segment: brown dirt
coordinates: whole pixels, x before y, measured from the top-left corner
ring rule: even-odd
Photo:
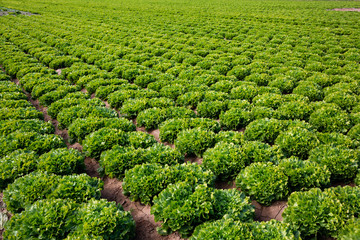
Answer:
[[[154,129],[156,130],[149,131],[148,133],[154,136],[154,137],[160,144],[160,136],[159,138],[160,133],[159,129]]]
[[[104,102],[106,107],[109,108],[110,108],[110,104],[106,101],[103,100],[103,102]]]
[[[282,215],[282,214],[284,210],[287,206],[287,201],[277,201],[272,204],[273,205],[267,206],[263,206],[255,201],[253,199],[252,203],[255,207],[255,220],[260,221],[268,221],[272,219],[277,219],[275,220],[281,221],[283,220]]]
[[[70,148],[76,149],[77,150],[81,152],[82,152],[83,148],[82,145],[81,145],[78,143],[74,143],[74,144],[67,146]]]
[[[25,15],[27,16],[38,15],[40,14],[31,13],[29,12],[19,11],[19,15]],[[13,12],[4,11],[0,11],[0,16],[10,15],[9,14],[9,13],[13,14]],[[12,15],[15,16],[16,16],[16,14]]]
[[[229,181],[229,182],[217,180],[215,183],[215,188],[220,189],[231,189],[236,188],[235,181]]]
[[[188,162],[190,162],[200,164],[202,164],[203,158],[202,158],[195,156],[185,156],[185,160],[183,161]]]
[[[2,199],[3,199],[3,194],[4,193],[0,192],[0,213],[6,214],[8,218],[9,219],[10,219],[12,215],[6,210],[6,206]],[[3,235],[2,237],[4,230],[5,229],[0,229],[0,240],[4,239],[3,238]]]
[[[329,10],[336,11],[347,11],[356,12],[360,12],[360,8],[334,8],[336,9],[331,9]]]
[[[2,200],[3,194],[4,193],[0,193],[0,213],[4,213],[5,209],[4,208],[4,204]],[[3,239],[2,234],[3,236],[3,231],[5,230],[1,229],[0,230],[0,240],[1,240]]]
[[[100,178],[100,176],[97,170],[100,166],[98,162],[94,159],[89,157],[86,157],[84,162],[86,167],[86,172],[89,176],[94,177]]]
[[[88,92],[84,87],[83,89],[79,90],[84,93],[88,93]]]

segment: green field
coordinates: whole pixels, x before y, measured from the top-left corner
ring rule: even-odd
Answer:
[[[9,1],[0,0],[0,211],[0,239],[108,239],[171,240],[188,238],[192,240],[231,239],[360,239],[360,1],[214,0],[48,0]],[[350,7],[353,11],[333,11]]]

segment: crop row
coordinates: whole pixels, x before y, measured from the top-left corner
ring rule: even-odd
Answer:
[[[114,168],[118,169],[121,166],[119,160],[122,160],[124,166],[130,168],[132,167],[130,160],[137,159],[136,163],[147,162],[172,163],[168,161],[183,161],[183,156],[170,148],[157,144],[150,134],[138,132],[129,132],[129,134],[120,129],[107,127],[102,128],[108,121],[99,119],[99,124],[95,124],[95,128],[94,132],[86,135],[83,143],[85,154],[90,156],[97,157],[105,150],[112,148],[110,151],[104,152],[101,156],[100,163],[103,163],[105,172],[111,176],[112,173],[106,172]],[[178,229],[184,235],[191,233],[193,227],[188,226],[196,225],[209,218],[215,219],[219,219],[225,216],[233,215],[240,220],[249,220],[253,219],[254,209],[249,203],[249,199],[236,190],[216,190],[213,188],[214,176],[211,172],[206,173],[200,168],[195,165],[189,164],[184,165],[175,165],[183,170],[179,172],[178,176],[187,182],[188,176],[208,174],[207,180],[199,180],[198,184],[203,183],[197,187],[188,189],[189,201],[194,201],[188,210],[192,212],[191,209],[199,205],[208,206],[198,212],[198,217],[192,216],[192,221],[184,225],[180,223],[179,228],[174,228],[173,225],[184,221],[177,219],[168,226],[163,226],[163,233],[167,233]],[[34,203],[35,200],[46,198],[46,199],[59,198],[57,194],[70,194],[72,198],[80,201],[88,196],[77,196],[75,192],[70,189],[65,187],[70,180],[52,175],[51,166],[47,165],[48,171],[44,174],[31,174],[23,177],[8,186],[4,193],[4,199],[8,206],[9,210],[15,213],[20,211],[25,208],[24,214],[15,215],[7,226],[6,236],[11,237],[14,230],[27,224],[32,225],[28,222],[33,221],[35,210],[48,216],[48,211],[52,211],[51,203],[55,206],[62,205],[55,200],[50,203],[37,202],[28,210],[25,205]],[[70,104],[58,104],[67,99],[73,99],[73,96],[80,95],[78,96],[86,95],[76,92],[69,92],[64,98],[54,102],[58,103],[54,109],[60,110],[57,116],[59,120],[64,109],[65,111]],[[60,155],[57,149],[50,153],[46,153],[40,157],[59,164],[62,162],[59,159],[72,159],[64,153]],[[3,50],[5,53],[1,56],[9,56],[4,49],[11,48],[12,58],[16,53],[21,56],[23,65],[30,56],[24,55],[9,44],[4,44]],[[65,226],[60,232],[55,232],[49,228],[42,236],[54,236],[60,239],[70,232]],[[191,197],[193,190],[202,196],[201,190],[209,194],[204,200],[199,202]],[[83,157],[74,150],[72,153],[79,157],[73,157],[75,161],[69,161],[69,165],[73,162],[79,164],[83,163]],[[62,214],[65,218],[61,220],[66,225],[73,223],[74,220],[66,214]],[[48,81],[40,81],[40,85],[34,84],[33,89],[37,86],[46,86],[47,83],[52,84],[51,80],[47,78]],[[135,130],[130,125],[119,121],[118,126],[124,126],[130,130]],[[27,87],[27,75],[20,79],[20,83]],[[88,127],[87,121],[92,124],[94,119],[84,120],[80,118],[76,121],[86,121],[83,125]],[[154,213],[159,221],[162,217],[162,211],[160,209],[158,214]],[[62,168],[57,167],[52,169],[58,175]],[[108,122],[111,127],[115,127],[117,123],[115,121]],[[99,190],[93,193],[88,191],[86,193],[99,196]],[[166,184],[175,183],[181,179],[174,179]],[[241,208],[245,213],[240,215],[236,212]],[[104,227],[105,231],[112,231],[106,225]],[[103,235],[104,239],[108,239],[112,236]],[[4,158],[13,159],[13,156],[8,155]],[[46,189],[50,189],[53,191],[48,194]],[[78,208],[73,206],[68,206],[69,209]],[[77,234],[75,230],[74,234],[70,233],[69,237]],[[25,232],[24,237],[32,233]],[[61,223],[54,221],[54,226]],[[6,69],[6,58],[3,63]],[[209,211],[208,217],[203,214]],[[187,187],[192,186],[183,182]],[[20,191],[21,195],[14,194]],[[56,212],[53,216],[62,213]],[[15,221],[18,215],[20,220]],[[34,73],[27,74],[32,77]],[[64,187],[59,182],[64,182]],[[86,104],[80,108],[86,108]],[[211,187],[207,187],[207,181]],[[127,147],[128,144],[134,148]],[[57,153],[60,157],[55,157]],[[9,168],[14,168],[10,164]],[[32,186],[36,186],[35,191]],[[91,129],[85,129],[91,132]],[[213,197],[213,191],[216,197]],[[51,110],[52,103],[49,107]],[[41,98],[41,94],[37,97]],[[61,150],[66,152],[69,150]],[[68,169],[64,165],[63,168]],[[66,193],[69,189],[70,193]],[[27,159],[32,157],[27,156]],[[54,184],[49,184],[54,181]],[[85,208],[80,206],[80,209]],[[162,205],[158,207],[161,209]]]
[[[49,106],[49,112],[58,119],[61,127],[69,129],[69,135],[82,142],[86,155],[100,159],[100,164],[104,173],[112,177],[123,177],[126,169],[130,169],[137,164],[146,163],[181,163],[183,154],[191,154],[204,155],[204,168],[212,170],[219,178],[231,178],[239,174],[236,183],[243,191],[261,203],[268,204],[274,200],[286,198],[291,190],[304,190],[314,187],[324,187],[329,185],[330,180],[354,180],[358,166],[358,151],[350,149],[357,146],[356,136],[352,138],[344,135],[354,123],[346,118],[357,120],[356,107],[342,110],[338,105],[324,102],[314,102],[307,112],[305,106],[310,105],[309,96],[291,95],[281,95],[281,91],[274,93],[266,93],[258,95],[260,87],[252,83],[241,82],[237,88],[231,88],[231,82],[223,87],[231,90],[227,93],[214,87],[212,99],[218,99],[221,95],[227,101],[219,102],[224,110],[217,110],[220,114],[220,125],[216,121],[203,119],[196,123],[195,113],[189,109],[177,105],[182,101],[188,103],[186,96],[196,99],[190,102],[197,104],[200,98],[199,105],[214,106],[213,101],[202,101],[209,93],[205,87],[198,95],[187,91],[185,86],[183,95],[178,93],[182,85],[164,87],[159,90],[141,90],[121,79],[101,80],[96,79],[100,70],[90,65],[76,63],[64,71],[66,77],[77,85],[53,74],[46,74],[49,70],[29,60],[30,66],[35,65],[38,69],[33,68],[29,71],[45,72],[45,76],[31,73],[20,78],[20,83],[29,91],[40,100],[41,104]],[[104,94],[111,105],[122,109],[122,113],[131,118],[137,115],[138,124],[149,129],[156,128],[160,123],[160,135],[163,140],[175,141],[176,151],[163,147],[150,147],[157,144],[151,135],[136,132],[128,134],[122,131],[135,130],[124,119],[118,122],[109,120],[93,120],[100,116],[110,119],[117,118],[117,113],[104,107],[103,102],[88,98],[85,94],[79,92],[82,83],[80,75],[89,74],[85,87],[97,95],[97,90],[104,86],[113,90],[117,86],[129,86],[130,90],[118,90],[108,96]],[[221,128],[234,130],[246,127],[244,136],[237,137],[240,141],[230,144],[219,143],[215,147],[217,133]],[[250,165],[254,160],[246,160],[246,151],[251,151],[255,156],[262,153],[258,159],[262,162],[272,161],[277,165],[257,163]],[[278,109],[293,111],[302,101],[305,103],[298,108],[300,117],[292,117],[295,113],[289,113],[290,117],[275,117],[285,115]],[[177,230],[186,235],[192,230],[182,230],[183,226],[177,227],[164,226],[165,232]],[[280,160],[292,156],[305,160],[309,155],[311,160],[308,164],[297,159]],[[70,86],[62,93],[58,94],[58,86]],[[323,114],[333,116],[328,123],[324,122]],[[168,154],[167,157],[157,158],[159,151]],[[298,121],[292,123],[292,119],[309,120],[310,124]],[[229,162],[219,161],[225,155],[230,157]],[[256,114],[256,108],[265,108],[262,114]],[[173,135],[169,139],[163,137],[166,131]],[[186,117],[190,120],[173,120],[173,118]],[[331,146],[321,145],[330,143],[329,136],[332,136]],[[337,87],[327,89],[328,93],[334,89],[340,91]],[[267,143],[255,142],[246,142],[250,140],[263,141]],[[176,131],[166,129],[175,125]],[[222,86],[224,82],[218,81],[216,86]],[[299,183],[307,175],[308,181]],[[11,70],[11,64],[4,62],[5,69],[9,65]],[[145,109],[136,106],[141,102]],[[356,125],[351,132],[356,135]],[[15,47],[10,53],[19,52]],[[317,128],[315,113],[317,113],[318,124]],[[347,88],[352,92],[354,85]],[[327,161],[329,156],[336,160]],[[54,79],[47,84],[49,77]],[[323,130],[324,133],[319,133],[315,130]],[[157,190],[151,199],[160,192]],[[145,108],[155,106],[150,104],[156,104],[156,108]],[[130,112],[125,111],[127,104]],[[276,144],[272,147],[265,143]],[[274,117],[270,120],[262,117]],[[83,128],[78,128],[81,121]],[[310,94],[305,89],[303,93]],[[334,125],[334,120],[340,122]],[[259,186],[259,182],[265,183]],[[109,73],[103,72],[104,76]]]
[[[121,206],[100,199],[100,194],[104,184],[100,179],[92,178],[84,174],[84,156],[75,149],[67,149],[63,139],[54,134],[54,128],[51,123],[43,121],[43,114],[39,112],[28,102],[27,98],[20,87],[11,81],[9,76],[1,73],[0,89],[1,97],[0,145],[2,150],[0,161],[1,168],[0,173],[0,189],[4,190],[3,197],[7,210],[14,214],[6,226],[6,231],[3,236],[7,239],[28,239],[34,237],[65,239],[75,239],[92,238],[107,239],[122,236],[122,239],[130,239],[134,235],[135,225],[129,212],[124,212]],[[106,213],[107,218],[100,218]]]
[[[304,239],[320,235],[331,235],[341,239],[356,238],[359,210],[359,187],[326,188],[338,182],[359,182],[359,111],[359,63],[360,57],[357,27],[350,23],[351,15],[326,13],[299,2],[264,3],[264,8],[257,2],[243,4],[240,14],[231,8],[235,2],[223,6],[227,14],[211,5],[213,15],[209,15],[203,7],[191,9],[178,4],[176,10],[159,2],[146,10],[147,3],[136,5],[127,2],[128,8],[117,9],[110,1],[101,11],[90,14],[91,8],[82,8],[76,14],[57,5],[44,11],[36,2],[28,8],[43,11],[43,15],[31,17],[1,18],[0,33],[6,40],[1,48],[1,63],[10,75],[19,79],[22,87],[47,108],[49,114],[58,120],[60,127],[68,130],[71,142],[83,143],[83,154],[100,160],[100,173],[124,180],[123,190],[134,200],[150,205],[156,221],[164,222],[158,232],[166,234],[177,230],[186,237],[193,232],[192,239],[209,239],[242,237],[248,239],[298,239],[298,230]],[[289,199],[288,206],[284,213],[284,222],[253,223],[253,209],[246,195],[267,206],[276,200]],[[135,131],[135,126],[129,119],[136,120],[137,126],[150,130],[159,128],[161,142],[174,143],[175,149],[159,144],[150,134]],[[242,190],[214,190],[214,179],[235,180],[236,186]],[[31,116],[42,117],[36,110],[3,111],[1,118]],[[184,156],[203,157],[202,165],[183,164]],[[36,121],[29,126],[19,121],[18,125],[20,129],[41,128]],[[4,131],[8,135],[14,128],[8,123]],[[27,106],[24,101],[5,104]],[[341,3],[316,3],[322,6],[336,5]],[[121,119],[116,111],[108,108],[107,103],[120,112]],[[63,68],[60,77],[54,73],[59,68]],[[18,94],[3,94],[12,96],[22,97]],[[88,93],[79,92],[84,87]],[[80,2],[73,1],[73,7]],[[253,11],[249,4],[259,11]],[[143,14],[135,14],[141,9]]]

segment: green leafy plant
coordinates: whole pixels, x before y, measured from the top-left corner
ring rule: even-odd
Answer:
[[[68,132],[70,139],[69,139],[71,143],[77,142],[82,143],[86,136],[93,132],[105,127],[115,129],[121,130],[127,132],[135,131],[136,129],[135,125],[130,121],[124,118],[103,118],[90,117],[86,118],[79,118],[74,121],[68,128]]]
[[[318,146],[320,142],[317,138],[316,134],[313,132],[301,127],[292,127],[287,130],[279,134],[280,135],[276,138],[275,142],[281,149],[286,157],[290,157],[293,156],[298,157],[301,159],[307,159],[308,155],[309,155],[309,151]]]
[[[135,149],[140,148],[146,148],[151,146],[157,143],[157,142],[154,136],[148,133],[137,131],[133,131],[135,132],[131,132],[128,134],[129,144],[135,148]]]
[[[295,119],[308,121],[310,116],[314,110],[312,106],[308,102],[304,101],[289,101],[291,102],[286,102],[280,105],[276,112],[275,113],[275,117],[282,120],[295,120]]]
[[[331,180],[352,180],[356,175],[359,163],[360,156],[358,150],[349,149],[342,146],[320,145],[320,146],[312,150],[309,155],[309,160],[319,163],[321,165],[325,165],[330,170],[331,174]]]
[[[115,85],[120,85],[128,83],[128,81],[123,79],[104,79],[98,78],[100,79],[95,79],[87,83],[85,87],[90,94],[95,93],[95,92],[100,86]]]
[[[285,159],[281,161],[278,166],[289,178],[289,187],[291,191],[304,191],[308,190],[312,188],[318,187],[320,188],[328,186],[330,183],[330,179],[331,173],[325,165],[321,165],[315,162],[308,160],[304,161],[294,157],[290,157],[292,158]]]
[[[232,143],[221,142],[216,144],[214,148],[207,149],[203,155],[203,162],[202,164],[206,170],[207,169],[211,170],[218,178],[223,180],[230,179],[237,175],[240,171],[240,170],[244,168],[246,163],[246,157],[240,146]]]
[[[259,202],[260,204],[269,205],[274,201],[284,199],[288,194],[288,177],[276,166],[271,163],[265,163],[257,162],[259,163],[254,163],[247,167],[242,170],[239,174],[236,179],[236,186],[240,188],[242,192],[249,196],[253,199]]]
[[[0,136],[0,147],[2,150],[0,153],[0,158],[16,150],[21,149],[31,151],[33,151],[38,154],[42,154],[51,150],[52,149],[61,148],[66,146],[63,139],[59,136],[51,134],[39,134],[35,132],[21,132],[17,131],[5,136]]]
[[[7,188],[4,192],[4,202],[6,203],[8,210],[14,213],[18,213],[24,210],[27,206],[31,206],[35,201],[43,199],[68,199],[73,200],[79,203],[86,201],[92,198],[100,199],[101,192],[103,185],[102,181],[96,178],[92,178],[86,174],[59,176],[57,175],[39,172],[35,172],[17,179],[11,184]]]
[[[57,118],[58,115],[63,109],[79,105],[86,107],[95,106],[104,107],[105,105],[102,101],[96,98],[92,99],[87,99],[85,94],[81,95],[77,96],[79,97],[72,96],[66,97],[57,101],[53,103],[49,106],[47,111],[49,115],[53,118]]]
[[[215,135],[215,142],[217,143],[221,142],[232,143],[237,145],[241,145],[244,140],[244,137],[242,132],[234,131],[221,131]]]
[[[275,140],[281,132],[285,129],[284,122],[276,119],[272,119],[265,118],[261,119],[255,120],[249,124],[246,128],[244,132],[244,138],[247,140],[253,141],[255,140],[265,142],[271,144],[273,144]]]
[[[233,130],[237,130],[246,127],[246,126],[250,121],[251,117],[251,113],[240,108],[232,108],[227,111],[220,114],[220,122],[223,128],[226,129]]]
[[[204,94],[205,93],[199,92],[188,92],[179,96],[176,101],[179,106],[188,107],[186,108],[194,109],[197,107],[198,103],[202,101]]]
[[[177,137],[178,133],[186,129],[200,128],[206,130],[210,130],[214,132],[218,132],[220,129],[220,125],[217,121],[205,118],[184,118],[182,119],[170,119],[165,121],[161,124],[159,128],[160,132],[160,138],[162,142],[167,141],[165,142],[173,143]]]
[[[186,182],[191,185],[206,183],[209,185],[213,185],[215,177],[211,171],[205,170],[199,165],[195,163],[188,163],[172,165],[172,166],[167,165],[163,166],[156,163],[146,164],[137,165],[133,168],[125,171],[125,175],[122,186],[124,194],[129,195],[133,202],[139,200],[144,204],[151,204],[153,198],[157,195],[169,185],[179,182]]]
[[[252,239],[265,240],[269,239],[280,240],[300,240],[298,232],[294,231],[290,225],[275,220],[271,220],[266,222],[249,222],[235,221],[231,219],[222,219],[215,221],[209,221],[202,224],[195,228],[194,232],[190,239],[191,240],[195,240],[218,239],[222,238],[229,239]]]
[[[29,119],[38,119],[43,120],[43,113],[37,110],[33,107],[30,107],[26,108],[2,108],[0,112],[0,121],[3,120],[7,120],[14,119],[12,120]]]
[[[49,134],[54,133],[54,127],[50,122],[46,122],[36,119],[26,119],[22,120],[6,120],[0,121],[0,135],[6,135],[16,131],[27,132],[33,131],[37,132],[41,134]]]
[[[120,110],[122,115],[123,116],[130,119],[135,118],[138,114],[140,112],[146,109],[148,104],[149,99],[145,98],[138,99],[138,98],[136,99],[131,99],[125,100]]]
[[[151,208],[151,212],[155,217],[155,221],[163,221],[161,228],[157,229],[160,234],[168,234],[174,231],[177,231],[184,236],[189,235],[196,226],[204,221],[209,220],[214,213],[213,204],[215,202],[215,198],[213,194],[213,189],[204,184],[196,185],[197,186],[190,185],[184,182],[178,182],[178,183],[170,185],[157,196],[153,200],[154,204]]]
[[[232,88],[230,94],[231,99],[239,99],[246,100],[250,102],[251,102],[254,97],[258,95],[258,89],[257,87],[252,85],[253,84],[244,84],[237,87]]]
[[[347,137],[348,135],[351,139],[356,140],[360,139],[360,124],[357,124],[351,128],[347,134]]]
[[[77,105],[72,107],[66,108],[64,109],[58,114],[57,119],[59,122],[59,127],[65,128],[69,127],[72,123],[72,122],[78,118],[93,117],[114,118],[115,118],[119,117],[116,111],[105,107],[91,106],[86,107],[86,106]]]
[[[317,110],[313,113],[310,116],[309,123],[313,125],[318,131],[325,132],[336,132],[345,133],[349,130],[351,126],[351,122],[348,115],[345,111],[337,109],[333,107],[324,107]]]
[[[4,237],[9,240],[22,239],[29,239],[33,238],[42,239],[64,239],[73,227],[72,222],[77,205],[74,201],[59,199],[47,199],[38,201],[33,205],[27,207],[26,210],[19,214],[15,214],[11,219],[6,226],[6,232],[4,233]]]
[[[281,94],[271,93],[263,93],[265,94],[257,95],[253,100],[253,104],[256,106],[266,107],[276,109],[284,102],[284,100]]]
[[[147,130],[152,129],[156,129],[160,123],[161,123],[168,119],[177,118],[190,118],[195,117],[195,113],[190,109],[189,109],[182,107],[169,107],[167,108],[153,108],[147,109],[139,113],[137,118],[137,122],[140,126],[144,126]]]
[[[355,196],[359,195],[359,187],[352,187],[346,186],[344,187],[330,188],[322,192],[319,188],[313,188],[306,192],[295,192],[290,195],[288,202],[288,206],[283,213],[284,222],[289,223],[297,230],[300,231],[302,238],[310,237],[320,235],[333,236],[344,226],[345,222],[357,215],[357,212],[359,208],[359,199]]]
[[[104,199],[97,200],[91,199],[90,201],[82,204],[78,207],[76,213],[75,226],[71,234],[76,236],[77,234],[83,235],[83,234],[102,237],[104,239],[120,239],[129,240],[134,238],[135,234],[135,222],[129,212],[123,210],[122,206],[113,202],[109,202]]]
[[[295,80],[289,77],[280,75],[281,76],[276,76],[274,80],[271,81],[271,82],[267,85],[271,87],[275,87],[279,89],[283,94],[287,94],[291,93],[295,86]]]
[[[204,152],[209,148],[214,146],[215,142],[215,133],[211,131],[207,130],[204,130],[200,128],[193,128],[195,129],[190,129],[181,131],[178,135],[176,140],[175,141],[175,146],[181,153],[189,155],[195,155],[199,157],[201,157]]]
[[[61,175],[65,175],[75,173],[80,173],[84,172],[85,168],[84,161],[84,156],[78,151],[74,149],[58,148],[59,149],[54,149],[40,156],[38,160],[37,167],[38,170],[56,174]]]
[[[337,104],[340,108],[344,110],[351,111],[353,107],[357,105],[358,103],[358,96],[352,93],[348,93],[344,91],[338,91],[329,94],[325,96],[324,101],[329,103],[333,103]]]
[[[250,114],[251,120],[256,120],[264,118],[273,118],[274,115],[275,117],[275,110],[272,108],[259,106],[255,106],[251,108]]]
[[[28,108],[32,106],[31,103],[26,100],[22,100],[24,99],[20,100],[2,100],[0,103],[0,107],[1,109],[6,108]]]
[[[346,135],[336,132],[332,132],[328,133],[329,132],[322,133],[318,132],[317,135],[317,136],[321,143],[322,144],[334,146],[341,146],[347,148],[355,148],[360,145],[356,138],[354,139],[350,138],[349,135],[350,134]]]
[[[64,85],[57,88],[56,90],[48,92],[39,98],[39,103],[44,106],[48,106],[52,103],[61,99],[65,97],[67,94],[75,92],[79,90],[78,88],[79,88],[78,86],[74,86],[72,85],[68,86]]]
[[[254,162],[271,162],[276,164],[283,156],[282,152],[281,151],[278,146],[275,145],[271,146],[269,144],[257,141],[243,141],[242,144],[241,148],[244,153],[246,166]]]
[[[311,81],[301,81],[297,84],[299,85],[295,88],[294,88],[292,93],[302,95],[308,97],[310,101],[321,101],[323,98],[323,92],[320,86],[317,84]]]
[[[159,233],[164,234],[168,234],[174,231],[178,231],[182,236],[186,236],[190,234],[196,226],[207,220],[213,219],[226,218],[231,218],[238,219],[242,221],[248,221],[253,217],[254,209],[249,203],[249,199],[234,189],[230,190],[216,190],[207,186],[207,184],[192,185],[182,182],[178,182],[178,183],[170,185],[157,196],[154,199],[154,204],[151,209],[151,213],[155,215],[155,221],[163,221],[162,225],[158,230]]]
[[[354,218],[350,220],[349,220],[343,228],[344,229],[341,229],[337,235],[337,239],[342,240],[346,240],[359,239],[360,237],[360,222],[359,218]]]
[[[86,136],[83,142],[83,152],[84,152],[86,156],[94,157],[95,158],[99,158],[101,153],[106,150],[111,149],[113,146],[118,145],[124,146],[129,144],[128,134],[122,130],[109,128],[105,127],[98,130]]]
[[[133,147],[128,147],[116,146],[109,150],[102,153],[100,159],[99,163],[101,168],[99,170],[100,174],[105,174],[111,177],[123,178],[125,171],[134,167],[138,164],[147,163],[157,163],[163,165],[173,165],[178,163],[183,162],[184,158],[182,154],[178,151],[167,146],[156,144],[151,147],[145,149],[141,148],[136,149]]]
[[[0,170],[0,189],[2,190],[6,188],[8,184],[11,184],[14,180],[31,172],[36,170],[37,166],[37,156],[34,152],[21,150],[17,150],[0,159],[0,165],[2,166]]]

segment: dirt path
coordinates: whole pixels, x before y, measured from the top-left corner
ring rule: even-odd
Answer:
[[[360,8],[334,8],[336,9],[331,9],[329,10],[336,11],[347,11],[356,12],[360,12]]]

